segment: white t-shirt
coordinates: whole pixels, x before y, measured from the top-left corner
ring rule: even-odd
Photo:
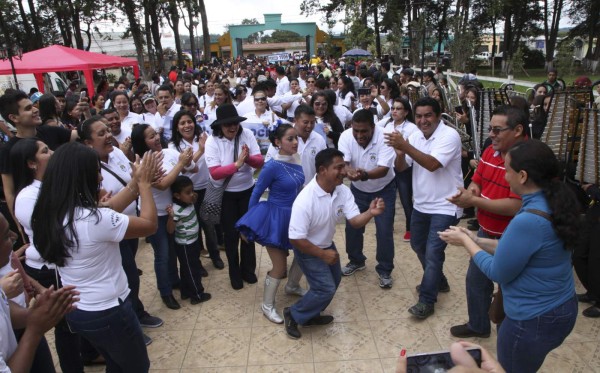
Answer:
[[[163,135],[165,139],[170,140],[172,133],[172,123],[174,115],[181,109],[181,104],[173,103],[164,116],[160,116],[157,112],[161,119],[163,131]]]
[[[413,166],[412,179],[414,203],[414,208],[423,213],[430,214],[437,214],[462,216],[462,209],[446,200],[457,192],[457,188],[464,186],[461,167],[461,140],[457,132],[453,129],[440,122],[430,138],[426,139],[421,131],[416,131],[409,137],[408,142],[418,150],[435,158],[443,166],[432,173],[420,165],[407,155],[406,162]]]
[[[204,153],[199,159],[196,164],[197,168],[197,172],[183,172],[182,174],[188,177],[193,181],[193,190],[201,190],[206,188],[208,184],[209,178],[209,174],[205,159]],[[180,143],[180,147],[181,151],[185,151],[187,148],[191,146],[194,153],[198,151],[199,147],[198,141],[194,138],[193,144],[191,144],[183,138]],[[178,152],[173,142],[169,142],[168,148],[177,152]]]
[[[300,99],[298,99],[293,101],[292,100],[291,106],[287,109],[286,116],[289,118],[294,118],[295,111],[296,109],[300,104]],[[288,91],[285,95],[291,96],[292,95],[292,91]]]
[[[401,124],[394,126],[394,122],[392,118],[385,118],[380,121],[376,124],[381,127],[385,133],[396,131],[402,134],[403,138],[406,139],[416,131],[419,131],[418,127],[413,123],[407,120],[403,121]]]
[[[125,186],[125,185],[131,181],[131,174],[132,170],[130,161],[119,148],[113,147],[113,151],[108,154],[108,163],[101,162],[103,167],[105,166],[121,178],[126,183],[124,185],[113,175],[108,171],[101,167],[101,173],[103,178],[102,183],[102,188],[109,192],[114,196],[122,190]],[[134,201],[122,211],[123,214],[131,216],[136,216],[136,202]]]
[[[144,118],[140,115],[130,111],[127,116],[123,119],[121,121],[121,125],[122,131],[126,129],[130,133],[132,129],[134,124],[139,124],[144,123]]]
[[[8,299],[1,288],[0,291],[0,373],[10,373],[11,371],[7,364],[8,361],[17,348],[17,341],[12,326],[10,315],[10,311]]]
[[[374,126],[374,130],[372,138],[368,145],[364,148],[358,144],[353,135],[352,128],[344,131],[340,136],[338,143],[338,149],[344,153],[344,159],[354,169],[360,168],[369,171],[381,166],[390,168],[384,177],[377,179],[371,179],[364,181],[353,181],[352,184],[358,189],[366,193],[373,193],[381,190],[391,182],[395,178],[394,168],[395,152],[392,147],[385,144],[383,130],[378,126]]]
[[[163,190],[153,187],[152,190],[153,196],[156,206],[158,216],[163,216],[167,215],[166,208],[168,205],[172,204],[172,194],[170,188]],[[162,167],[166,174],[170,173],[170,172],[177,164],[179,160],[180,153],[175,150],[167,148],[162,150],[163,158]],[[193,170],[196,164],[192,161],[190,165],[184,168],[187,171]]]
[[[49,268],[55,268],[54,264],[47,263],[40,255],[33,243],[33,232],[31,226],[31,219],[34,207],[37,201],[42,182],[38,180],[33,180],[32,184],[22,189],[17,196],[15,200],[15,215],[29,239],[30,244],[25,253],[26,257],[26,264],[30,267],[40,269],[45,265]]]
[[[313,244],[323,249],[328,248],[332,245],[335,231],[335,227],[338,222],[342,222],[344,218],[351,219],[360,214],[353,195],[348,187],[341,185],[337,186],[332,194],[325,192],[318,184],[315,176],[303,189],[296,198],[293,204],[292,209],[289,227],[289,239],[307,239]]]
[[[13,302],[24,308],[27,308],[25,293],[21,291],[21,293],[14,297],[10,299]],[[9,257],[9,262],[4,266],[0,268],[0,278],[4,277],[5,276],[14,270],[11,265],[10,262],[10,254]]]
[[[235,144],[234,140],[230,140],[224,137],[217,137],[213,135],[208,138],[206,143],[205,158],[208,169],[217,166],[226,166],[234,163],[233,155]],[[245,163],[232,177],[225,191],[237,192],[246,190],[250,188],[254,185],[253,172],[253,168]],[[249,155],[260,155],[260,149],[256,140],[251,130],[243,128],[239,138],[238,155],[242,152],[242,147],[245,143],[249,148]],[[225,179],[215,180],[210,176],[210,182],[216,187],[222,186]]]
[[[283,95],[290,91],[290,85],[289,80],[286,75],[281,78],[278,78],[277,81],[276,95]]]
[[[200,108],[204,108],[210,104],[214,99],[214,95],[212,96],[207,95],[209,94],[205,94],[201,96],[200,95],[198,102],[199,100],[199,106]]]
[[[349,109],[342,105],[336,105],[333,107],[335,115],[339,118],[339,119],[344,126],[348,126],[348,125],[352,120],[353,114]]]
[[[121,132],[120,130],[119,134],[114,134],[113,132],[112,136],[116,139],[119,144],[123,143],[126,139],[127,137],[131,137],[131,130],[129,130],[126,128],[121,127]]]
[[[310,182],[316,173],[315,158],[317,153],[327,148],[327,146],[323,137],[313,131],[310,134],[306,142],[298,135],[298,153],[301,157],[302,167],[305,178],[305,185]],[[272,159],[277,155],[279,150],[271,144],[265,156],[265,162],[266,162]]]
[[[352,92],[348,92],[345,97],[341,97],[341,94],[339,97],[339,105],[341,105],[345,107],[349,110],[352,110],[352,102],[355,97],[353,93]]]
[[[108,309],[119,305],[119,299],[125,300],[130,291],[125,273],[122,266],[122,261],[119,249],[119,242],[123,240],[129,223],[129,217],[107,208],[98,208],[98,218],[88,209],[82,208],[76,208],[74,227],[78,237],[78,244],[68,252],[72,256],[66,259],[65,266],[58,269],[63,285],[74,285],[80,293],[80,300],[76,305],[78,309],[86,311],[99,311]]]

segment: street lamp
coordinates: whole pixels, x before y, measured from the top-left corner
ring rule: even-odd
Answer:
[[[18,47],[17,48],[16,52],[10,47],[3,45],[0,49],[0,60],[10,60],[11,68],[13,75],[16,87],[16,89],[19,89],[19,86],[14,65],[13,59],[22,60],[23,53],[22,48]]]

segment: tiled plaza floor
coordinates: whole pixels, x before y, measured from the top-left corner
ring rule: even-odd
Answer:
[[[266,250],[257,245],[256,250],[259,282],[236,291],[230,287],[227,269],[220,271],[213,268],[209,259],[202,258],[210,276],[202,280],[206,290],[212,294],[212,301],[193,306],[187,301],[181,301],[182,309],[173,311],[164,306],[155,287],[152,248],[142,243],[137,255],[138,266],[144,271],[141,281],[141,299],[150,313],[164,319],[164,327],[143,330],[154,340],[148,348],[153,372],[361,372],[394,372],[396,357],[402,348],[406,348],[409,354],[444,349],[455,339],[449,333],[450,326],[466,322],[465,276],[468,264],[468,256],[463,248],[449,246],[446,250],[445,272],[451,287],[450,292],[439,296],[434,315],[423,321],[414,320],[406,310],[418,300],[415,287],[420,281],[422,272],[419,262],[407,243],[401,240],[404,230],[403,210],[398,205],[395,234],[396,250],[393,289],[380,290],[375,269],[375,235],[373,222],[367,226],[365,237],[365,252],[368,258],[366,270],[344,278],[332,303],[325,313],[335,316],[335,323],[323,327],[301,328],[302,338],[298,340],[288,339],[282,326],[269,322],[260,311],[264,278],[271,265]],[[600,319],[591,319],[580,316],[574,330],[563,345],[547,357],[541,372],[600,372]],[[342,265],[346,264],[345,243],[342,225],[338,225],[335,241],[342,257]],[[296,298],[284,294],[281,285],[277,300],[278,310],[295,302]],[[472,339],[495,354],[496,336],[495,331],[489,339]],[[103,371],[105,367],[92,367],[85,371]],[[53,350],[51,332],[47,334]],[[227,262],[223,251],[222,258]]]

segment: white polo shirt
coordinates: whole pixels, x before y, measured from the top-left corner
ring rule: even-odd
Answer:
[[[381,166],[390,168],[384,177],[377,179],[370,179],[366,181],[353,181],[352,185],[358,189],[366,193],[373,193],[381,190],[391,182],[395,178],[394,167],[394,162],[396,155],[392,147],[385,144],[384,139],[384,131],[378,126],[374,126],[374,130],[372,138],[368,145],[364,148],[360,146],[354,137],[351,128],[343,132],[340,136],[338,143],[338,150],[344,153],[344,159],[354,169],[360,168],[369,171]]]
[[[17,348],[17,341],[13,329],[10,316],[10,311],[8,299],[4,292],[0,288],[0,372],[10,372],[10,368],[8,367],[7,363]]]
[[[169,140],[172,136],[172,124],[173,118],[176,113],[181,110],[181,104],[173,103],[163,117],[157,111],[157,115],[161,118],[160,119],[159,123],[162,123],[163,133],[164,137]]]
[[[33,244],[33,233],[31,225],[31,219],[33,210],[38,198],[39,193],[41,186],[41,181],[37,180],[33,180],[31,184],[20,191],[15,200],[15,216],[16,218],[22,226],[29,239],[30,244],[25,253],[26,257],[26,264],[30,267],[37,269],[41,269],[45,265],[49,268],[55,268],[54,264],[47,263],[41,256]]]
[[[462,216],[462,209],[446,200],[456,193],[458,187],[464,187],[461,166],[461,140],[457,132],[453,129],[440,122],[437,128],[428,140],[420,130],[415,132],[407,139],[416,149],[437,159],[442,167],[433,172],[428,171],[407,155],[406,162],[413,166],[412,179],[414,203],[414,208],[423,213],[430,214],[437,214]]]
[[[188,177],[193,181],[193,190],[201,190],[206,188],[208,184],[209,180],[209,174],[205,159],[204,153],[199,159],[196,165],[198,169],[197,172],[183,172],[182,174]],[[194,153],[198,151],[199,147],[198,140],[197,142],[195,138],[192,145],[183,138],[180,143],[180,148],[182,152],[191,146]],[[178,152],[173,142],[169,142],[168,148]]]
[[[80,293],[80,301],[75,304],[78,309],[86,311],[102,311],[119,305],[119,299],[124,301],[130,293],[126,276],[122,266],[122,261],[119,248],[119,242],[124,239],[129,222],[129,217],[107,208],[98,208],[98,218],[86,208],[76,208],[74,226],[79,241],[76,247],[69,249],[70,257],[66,258],[65,266],[57,269],[65,286],[74,285]]]
[[[144,118],[140,115],[133,112],[129,111],[128,115],[123,119],[121,121],[121,128],[131,132],[132,129],[134,124],[139,124],[144,123]]]
[[[113,138],[115,138],[119,144],[123,143],[126,139],[127,137],[131,137],[131,130],[121,127],[120,133],[116,135],[114,133],[112,134]]]
[[[108,154],[108,163],[101,162],[103,166],[105,166],[121,178],[126,183],[124,185],[113,175],[102,167],[101,172],[103,178],[102,183],[102,188],[109,192],[114,196],[122,190],[125,186],[125,185],[131,181],[131,172],[132,170],[130,161],[120,149],[116,147],[113,147],[113,151]],[[123,214],[131,216],[136,216],[136,202],[134,201],[122,211]]]
[[[306,142],[298,135],[298,153],[301,157],[302,167],[305,178],[305,185],[309,183],[316,173],[315,158],[317,153],[327,148],[325,141],[322,136],[312,131],[308,137]],[[267,153],[265,156],[265,162],[266,162],[274,158],[278,153],[278,149],[271,144],[268,149]]]
[[[419,131],[418,127],[413,123],[407,120],[404,121],[400,124],[395,126],[392,118],[387,117],[376,123],[379,126],[383,129],[384,133],[387,133],[395,131],[401,134],[404,139],[408,139],[410,135],[412,135],[415,131]]]
[[[290,91],[290,85],[289,80],[286,75],[281,78],[278,78],[277,81],[276,95],[283,95],[288,92]]]
[[[234,163],[233,157],[233,153],[235,145],[234,139],[230,140],[224,137],[219,138],[213,135],[208,138],[206,142],[205,158],[207,167],[209,168],[217,166],[226,166]],[[243,191],[249,189],[254,185],[253,172],[254,169],[246,163],[232,176],[232,177],[225,191],[236,192]],[[242,147],[245,143],[249,148],[249,155],[260,155],[260,149],[252,131],[248,129],[243,128],[239,138],[238,155],[242,152]],[[215,180],[210,176],[210,182],[216,187],[221,186],[226,179]]]
[[[9,300],[13,302],[24,308],[27,308],[25,293],[24,291]],[[1,268],[0,269],[0,278],[1,278],[7,275],[14,270],[11,265],[10,259],[9,261],[6,265]],[[9,254],[9,259],[12,254],[13,253]]]
[[[351,219],[360,214],[360,213],[350,189],[344,185],[337,186],[332,194],[325,192],[318,184],[315,176],[301,191],[293,203],[289,227],[289,239],[307,239],[313,244],[323,249],[330,247],[332,245],[336,224],[343,221],[344,217],[347,219]]]

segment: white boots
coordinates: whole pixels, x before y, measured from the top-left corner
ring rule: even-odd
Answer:
[[[288,272],[288,280],[285,286],[285,290],[286,294],[291,295],[303,296],[306,294],[307,290],[300,287],[299,282],[303,274],[303,273],[296,259],[295,256]]]
[[[283,323],[283,319],[281,315],[277,312],[275,304],[275,298],[281,279],[277,279],[273,278],[267,274],[265,279],[263,301],[261,308],[263,313],[267,319],[274,323],[279,324]]]

